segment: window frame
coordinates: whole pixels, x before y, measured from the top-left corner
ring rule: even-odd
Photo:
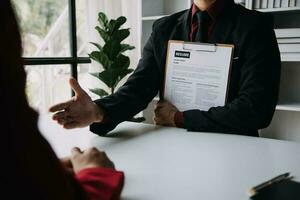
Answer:
[[[68,0],[69,20],[68,19],[69,25],[70,42],[71,56],[69,57],[24,57],[24,65],[62,65],[69,64],[71,68],[71,76],[77,80],[78,78],[78,64],[87,64],[91,63],[91,59],[88,57],[79,57],[77,54],[77,34],[76,13],[76,0]],[[72,96],[74,96],[74,92],[72,90]]]

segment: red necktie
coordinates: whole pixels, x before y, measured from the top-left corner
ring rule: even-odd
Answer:
[[[194,17],[193,22],[191,33],[192,38],[192,41],[207,42],[208,36],[208,28],[209,16],[207,12],[205,11],[198,11]]]

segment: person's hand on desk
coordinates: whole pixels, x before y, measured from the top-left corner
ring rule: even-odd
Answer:
[[[62,166],[66,171],[72,175],[74,175],[73,164],[72,166],[71,158],[69,157],[63,157],[65,158],[61,158],[60,161],[62,165]]]
[[[70,85],[74,92],[75,92],[75,96],[70,100],[66,102],[60,103],[51,107],[49,110],[51,112],[57,112],[53,116],[53,120],[55,120],[66,129],[79,128],[88,126],[95,122],[101,122],[104,117],[104,111],[100,107],[95,104],[87,93],[83,90],[75,79],[71,78],[70,81]]]
[[[154,117],[153,119],[156,125],[170,126],[174,127],[176,126],[174,118],[176,113],[178,110],[174,105],[167,101],[159,101],[156,105],[154,111]]]
[[[69,173],[73,175],[74,175],[81,170],[88,168],[98,167],[102,168],[106,168],[115,169],[114,165],[112,161],[110,161],[105,152],[100,151],[94,147],[84,151],[81,151],[78,147],[74,147],[71,152],[71,156],[69,157],[65,157],[60,159],[60,161],[64,169]]]
[[[72,149],[72,150],[70,159],[73,167],[74,173],[78,173],[80,171],[84,169],[97,167],[102,168],[115,169],[113,162],[107,157],[106,153],[98,150],[97,148],[93,147],[84,151],[82,151],[77,147],[76,147]]]

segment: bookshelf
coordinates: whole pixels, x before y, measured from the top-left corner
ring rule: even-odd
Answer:
[[[300,110],[300,102],[285,102],[287,103],[282,103],[277,105],[276,109],[282,111],[294,111],[299,112]]]
[[[260,9],[255,9],[261,12],[274,12],[272,13],[277,12],[287,12],[300,11],[300,7],[292,7],[288,8],[276,8]]]
[[[269,13],[273,15],[274,19],[274,27],[281,53],[282,68],[281,75],[279,98],[278,104],[276,107],[276,111],[270,126],[266,129],[260,130],[260,135],[264,137],[291,140],[300,142],[300,67],[300,0],[246,0],[245,4],[247,8]],[[268,2],[266,7],[262,8],[263,3],[265,6],[267,1]]]
[[[180,11],[190,8],[191,4],[191,0],[141,0],[141,31],[141,47],[143,48],[147,41],[152,31],[152,26],[155,21],[161,18]]]
[[[299,10],[300,5],[300,1],[298,0],[245,0],[245,6],[249,9],[254,9],[263,12],[281,12],[288,11],[286,12],[292,11]]]

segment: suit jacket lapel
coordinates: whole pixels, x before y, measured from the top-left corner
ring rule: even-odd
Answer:
[[[233,12],[234,12],[233,8],[235,4],[230,4],[232,5],[228,5],[227,9],[224,12],[218,19],[214,27],[211,35],[209,38],[208,42],[211,43],[228,43],[232,42],[230,38],[231,35],[234,28],[234,21]]]
[[[189,30],[190,30],[188,22],[190,17],[190,10],[188,10],[184,12],[182,16],[177,19],[178,20],[170,35],[169,34],[168,40],[178,40],[189,41]],[[164,88],[163,85],[164,85],[163,83],[159,93],[160,99],[163,99]],[[161,60],[161,66],[165,66],[166,61],[166,57],[163,57]],[[162,54],[160,55],[167,55],[167,43],[165,47],[162,51]],[[165,68],[162,68],[162,74],[165,74]]]
[[[178,22],[174,28],[170,36],[170,40],[178,40],[189,41],[189,37],[190,23],[189,25],[190,19],[190,10],[187,10],[178,20]]]

